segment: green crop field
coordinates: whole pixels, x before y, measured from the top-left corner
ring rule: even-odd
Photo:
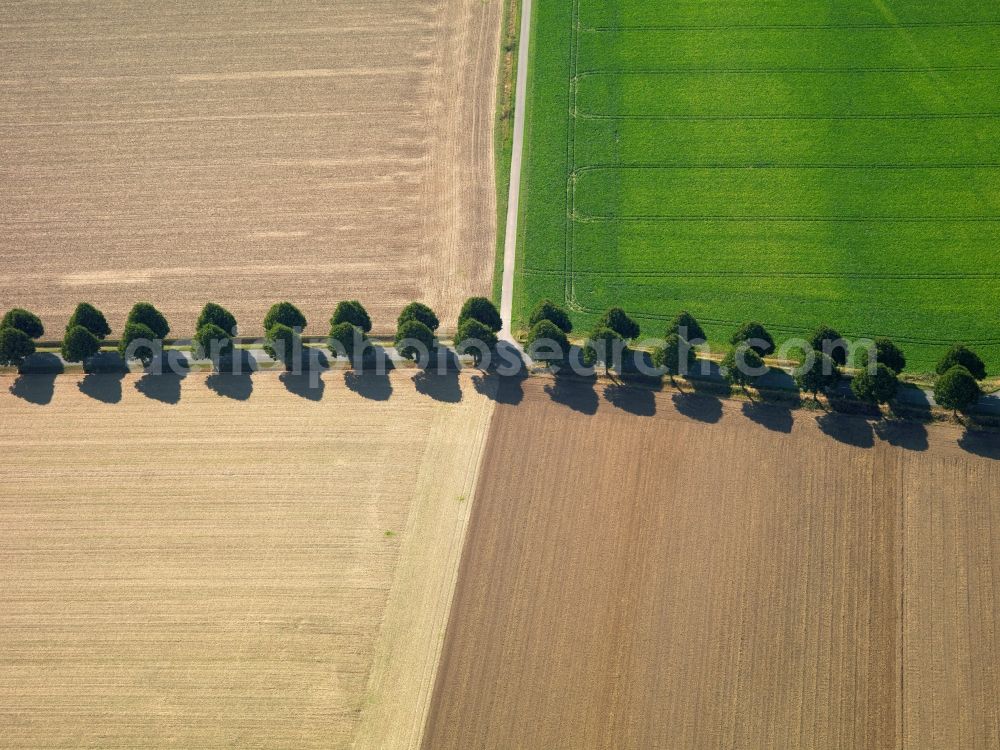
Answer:
[[[764,322],[780,342],[826,323],[852,337],[889,335],[904,347],[913,371],[929,371],[946,346],[960,340],[978,349],[995,374],[1000,368],[1000,4],[993,0],[571,0],[535,5],[516,309],[522,318],[541,296],[565,302],[584,331],[605,307],[618,304],[640,319],[644,336],[661,336],[665,321],[685,307],[704,322],[713,345],[723,346],[737,324],[750,318]]]

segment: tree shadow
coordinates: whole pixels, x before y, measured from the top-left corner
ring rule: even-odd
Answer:
[[[46,405],[50,403],[53,397],[55,380],[58,375],[64,372],[64,366],[61,359],[52,353],[38,353],[25,358],[18,370],[19,374],[9,388],[10,393],[16,397],[37,405]]]
[[[377,401],[386,401],[392,396],[393,388],[389,376],[383,371],[367,371],[349,370],[344,373],[344,381],[347,388],[366,399]]]
[[[438,401],[449,403],[456,403],[462,400],[462,394],[459,378],[461,366],[456,354],[451,350],[440,348],[433,353],[432,358],[427,367],[420,370],[412,379],[417,391]]]
[[[501,404],[518,405],[524,398],[523,383],[528,377],[527,365],[519,350],[509,342],[500,341],[494,349],[489,369],[472,377],[472,382],[476,392]]]
[[[135,388],[146,397],[167,404],[175,404],[179,402],[181,397],[181,383],[187,376],[189,369],[189,362],[179,352],[169,351],[164,353],[164,357],[154,360],[144,374],[135,384]]]
[[[544,388],[545,392],[554,402],[586,415],[590,416],[596,414],[599,406],[599,398],[595,388],[597,380],[596,375],[588,378],[572,376],[557,373],[550,384],[546,384]]]
[[[656,414],[656,404],[655,393],[651,388],[631,386],[625,383],[614,383],[605,387],[603,393],[606,400],[617,408],[637,416],[650,417]]]
[[[978,456],[995,460],[1000,460],[1000,435],[994,433],[990,433],[967,430],[963,434],[958,441],[959,446],[964,450]]]
[[[685,417],[698,421],[711,424],[719,422],[723,415],[723,408],[721,400],[713,393],[707,390],[699,391],[695,384],[695,390],[691,392],[673,394],[671,399],[677,411]]]
[[[918,422],[893,419],[876,423],[874,430],[877,436],[882,440],[896,447],[914,451],[925,451],[929,449],[928,431],[925,425]]]
[[[776,403],[750,402],[742,404],[742,412],[747,418],[771,431],[787,434],[791,432],[794,423],[794,419],[791,409],[786,406]]]
[[[88,359],[84,363],[84,369],[87,374],[119,374],[123,375],[128,373],[129,369],[128,365],[118,352],[105,352],[101,351]]]
[[[236,400],[244,401],[250,398],[253,390],[252,378],[250,372],[214,372],[205,379],[206,386],[220,396]]]
[[[859,448],[874,448],[874,432],[870,423],[862,418],[829,412],[817,418],[817,424],[823,433],[839,442]]]
[[[84,378],[78,382],[78,389],[87,396],[103,403],[115,404],[121,401],[123,393],[122,382],[125,372],[91,372],[86,374]]]
[[[316,369],[305,372],[284,372],[280,374],[279,379],[288,391],[293,394],[311,401],[321,401],[325,390],[325,382],[322,377],[322,369]]]

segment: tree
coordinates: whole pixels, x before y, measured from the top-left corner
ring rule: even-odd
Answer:
[[[345,321],[333,325],[330,330],[328,348],[336,356],[345,355],[352,365],[358,354],[363,354],[368,346],[368,338],[365,331],[360,327]]]
[[[856,398],[862,401],[876,405],[889,403],[896,397],[899,386],[898,377],[896,373],[883,364],[879,364],[873,369],[865,369],[855,376],[851,383],[851,389]]]
[[[859,369],[867,367],[872,363],[885,365],[898,374],[904,370],[906,365],[906,359],[901,349],[888,338],[877,338],[869,347],[858,352],[855,365]]]
[[[831,357],[836,364],[842,366],[846,365],[848,348],[847,343],[838,331],[827,326],[820,326],[811,336],[809,343],[813,350],[826,354]]]
[[[194,338],[203,356],[210,359],[217,364],[219,358],[231,354],[234,349],[233,337],[217,324],[209,322],[203,324],[198,330]]]
[[[426,324],[415,318],[408,318],[401,321],[398,327],[395,339],[395,345],[400,356],[406,359],[414,360],[433,349],[435,344],[435,336],[433,330]]]
[[[20,329],[7,326],[0,328],[0,365],[20,365],[23,359],[35,353],[35,343],[29,334]]]
[[[169,325],[164,315],[151,304],[143,302],[139,302],[134,305],[129,314],[126,320],[126,326],[131,323],[141,324],[146,326],[149,330],[153,332],[155,339],[165,339],[170,331]]]
[[[595,330],[608,329],[617,333],[621,339],[628,341],[638,338],[640,334],[640,327],[623,309],[616,307],[611,307],[600,318],[595,326]]]
[[[982,391],[974,375],[966,368],[960,365],[956,365],[939,377],[934,387],[934,399],[942,407],[952,409],[955,415],[959,411],[965,412],[982,398]]]
[[[697,359],[696,351],[689,342],[676,333],[669,333],[666,338],[664,346],[654,350],[652,358],[653,364],[664,369],[670,378],[671,384],[676,385],[674,378],[678,375],[686,376],[695,366]]]
[[[290,326],[282,323],[275,323],[266,331],[264,350],[269,356],[285,365],[286,369],[291,370],[302,353],[302,344],[300,334]]]
[[[955,344],[946,354],[939,363],[936,370],[938,375],[943,375],[956,366],[961,366],[967,369],[976,380],[983,380],[986,376],[986,368],[981,358],[974,352],[961,344]]]
[[[693,344],[705,343],[707,338],[702,328],[697,320],[688,311],[681,311],[668,326],[664,337],[669,339],[671,335],[675,334]]]
[[[760,322],[744,322],[731,337],[730,342],[735,348],[746,342],[760,357],[768,356],[774,352],[775,346],[773,337]]]
[[[567,334],[572,332],[573,326],[571,319],[566,311],[548,299],[543,299],[534,308],[529,318],[529,328],[532,329],[540,322],[544,320],[548,320]]]
[[[738,385],[746,394],[748,385],[752,384],[766,367],[761,356],[756,349],[745,341],[738,343],[722,360],[721,367],[725,381],[731,385]]]
[[[625,338],[618,330],[599,325],[592,333],[586,347],[586,360],[604,364],[605,374],[608,374],[610,368],[621,366],[616,360],[622,353],[625,347]]]
[[[344,323],[348,323],[356,327],[366,334],[370,332],[372,328],[372,323],[369,315],[363,305],[358,300],[340,301],[336,307],[330,322],[333,327],[337,326]]]
[[[274,304],[265,316],[263,323],[264,330],[268,332],[276,325],[282,325],[290,329],[297,328],[301,330],[305,328],[307,324],[306,318],[296,306],[289,302],[285,301]]]
[[[30,339],[40,339],[44,334],[44,327],[39,317],[33,313],[21,308],[13,308],[6,313],[0,323],[0,329],[7,328],[11,328],[19,330],[27,335]]]
[[[75,325],[67,330],[61,348],[62,358],[68,362],[83,362],[99,352],[101,346],[100,339],[89,329],[81,325]]]
[[[480,364],[485,353],[497,345],[499,339],[491,326],[473,317],[469,317],[462,320],[459,324],[456,336],[456,350],[460,353],[470,353],[473,357],[477,366]]]
[[[556,364],[564,362],[569,353],[570,344],[563,328],[554,321],[542,318],[530,330],[526,342],[528,355],[533,359],[548,365]]]
[[[76,327],[83,327],[99,340],[104,339],[111,331],[104,314],[92,305],[84,302],[79,304],[72,315],[67,325],[67,332]]]
[[[503,326],[500,314],[493,302],[489,299],[484,297],[471,297],[466,300],[461,309],[458,321],[459,325],[466,319],[474,319],[480,322],[495,332],[499,332]]]
[[[400,314],[397,321],[397,326],[402,326],[405,322],[413,320],[420,322],[431,331],[436,331],[439,326],[439,322],[438,318],[432,309],[426,305],[419,302],[412,302],[406,306]]]
[[[119,343],[118,351],[123,359],[132,358],[139,360],[147,368],[157,352],[162,349],[162,338],[146,324],[135,322],[127,322],[124,328]],[[140,344],[134,347],[129,351],[131,344],[138,341],[144,341],[149,343]],[[154,345],[154,341],[159,343]]]
[[[213,325],[220,329],[230,336],[236,335],[237,327],[237,322],[235,317],[230,311],[215,303],[210,302],[205,305],[198,318],[196,324],[196,331],[201,331],[201,329],[207,325]]]
[[[801,390],[813,394],[814,400],[818,402],[818,392],[830,389],[839,381],[841,376],[839,368],[833,358],[821,351],[813,351],[810,355],[806,354],[806,361],[800,367],[795,370],[795,382]]]

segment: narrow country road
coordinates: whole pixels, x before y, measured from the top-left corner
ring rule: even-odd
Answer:
[[[526,94],[532,12],[532,0],[522,0],[514,110],[514,126],[504,251],[501,303],[500,311],[504,326],[500,334],[500,338],[518,346],[513,337],[511,328],[513,301],[513,288],[516,257],[519,207],[526,106]]]

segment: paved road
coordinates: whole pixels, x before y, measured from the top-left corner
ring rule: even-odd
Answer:
[[[500,313],[504,323],[504,327],[500,334],[501,338],[519,347],[513,338],[511,328],[513,296],[514,272],[515,268],[523,146],[526,106],[526,95],[532,9],[532,0],[522,0],[521,20],[516,87],[515,91],[513,145],[504,247],[504,262]]]

